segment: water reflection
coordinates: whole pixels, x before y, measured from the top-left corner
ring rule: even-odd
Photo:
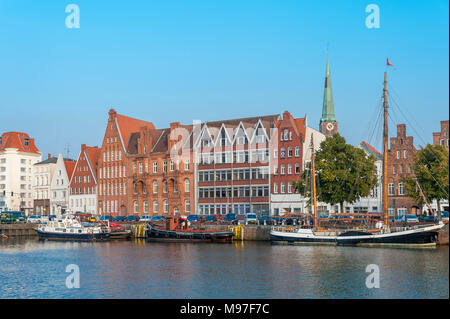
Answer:
[[[239,242],[228,244],[149,243],[143,240],[88,243],[62,242],[40,242],[36,240],[0,242],[0,298],[7,298],[448,298],[448,247],[430,250],[412,250],[319,246],[273,246],[267,243]],[[66,289],[65,284],[65,266],[74,263],[80,267],[81,289]],[[368,264],[376,264],[380,267],[381,280],[379,289],[367,289],[364,283],[368,274],[365,270]]]

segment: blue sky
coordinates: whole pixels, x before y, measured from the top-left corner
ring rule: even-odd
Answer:
[[[71,157],[77,156],[81,143],[93,146],[101,144],[107,119],[107,112],[112,107],[122,114],[153,122],[157,128],[167,127],[170,122],[192,123],[195,118],[203,121],[282,113],[286,109],[297,118],[308,114],[309,125],[317,129],[321,114],[327,45],[329,49],[335,110],[341,133],[353,145],[365,139],[381,150],[380,143],[372,134],[382,91],[383,74],[387,55],[397,70],[389,70],[389,83],[392,95],[408,119],[393,113],[394,122],[407,124],[407,133],[414,135],[417,145],[432,142],[432,132],[440,130],[439,121],[449,119],[449,33],[448,1],[233,1],[80,1],[36,1],[0,0],[0,132],[23,131],[34,137],[43,154],[66,153],[65,145],[70,143]],[[80,7],[80,29],[68,29],[65,25],[67,14],[64,9],[72,2]],[[376,3],[380,9],[380,29],[368,29],[365,24],[367,4]],[[396,132],[391,121],[391,133]]]

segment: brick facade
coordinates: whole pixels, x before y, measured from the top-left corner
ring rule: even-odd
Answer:
[[[418,152],[414,146],[414,138],[411,136],[406,136],[406,124],[399,124],[397,127],[397,136],[390,138],[390,148],[388,152],[388,209],[390,215],[420,214],[421,210],[421,206],[412,199],[406,196],[406,191],[400,179],[413,176],[412,168],[414,152]]]
[[[433,133],[433,145],[440,145],[445,146],[449,151],[449,122],[448,120],[446,121],[442,121],[440,122],[441,130],[442,131],[438,132]]]

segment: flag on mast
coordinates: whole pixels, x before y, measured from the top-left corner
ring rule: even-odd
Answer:
[[[395,71],[395,67],[393,65],[389,60],[389,58],[387,58],[387,62],[386,65],[388,66],[392,66],[394,69]]]

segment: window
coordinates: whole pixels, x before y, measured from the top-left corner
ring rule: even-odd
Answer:
[[[190,200],[185,200],[185,212],[188,213],[190,212]]]
[[[274,166],[274,175],[277,175],[278,173],[278,166]]]
[[[399,195],[405,195],[405,192],[403,183],[399,183],[398,187],[399,187],[398,193],[399,191]]]
[[[139,173],[142,174],[143,172],[143,163],[139,163]]]
[[[134,201],[134,212],[136,215],[139,211],[139,206],[138,201]]]
[[[273,158],[276,159],[278,158],[278,150],[276,149],[274,149],[274,154]]]
[[[280,174],[283,175],[285,174],[285,165],[281,165],[281,170]]]
[[[281,158],[285,158],[285,148],[281,148],[280,157]]]
[[[158,213],[158,201],[154,200],[153,203],[153,211],[154,213]]]
[[[397,151],[396,155],[397,153],[397,159],[400,159],[400,151]]]
[[[187,161],[184,161],[184,170],[187,171],[189,170],[189,160],[185,160]]]
[[[153,162],[153,173],[157,173],[157,162]]]
[[[292,173],[292,164],[288,164],[288,175],[291,175]]]
[[[189,179],[185,179],[185,192],[190,192],[190,181]]]
[[[169,209],[169,205],[168,200],[164,200],[164,213],[168,213]]]
[[[295,174],[300,174],[300,165],[301,164],[297,163],[295,165]]]
[[[395,194],[395,190],[394,183],[389,183],[388,186],[388,191],[389,195],[393,195]]]
[[[288,193],[291,194],[292,192],[292,182],[288,182]]]
[[[144,201],[144,213],[148,213],[148,201]]]
[[[274,191],[273,189],[274,194],[277,194],[278,192],[278,183],[274,183]]]
[[[163,192],[166,193],[168,192],[167,185],[167,180],[164,180],[163,183]]]
[[[159,182],[155,181],[153,183],[153,193],[156,194],[158,193],[158,183]]]
[[[404,150],[404,157],[406,160],[407,156],[407,150]]]
[[[295,148],[295,157],[300,157],[300,148],[301,147],[297,146]]]
[[[393,174],[395,175],[397,170],[396,169],[396,165],[393,165]]]
[[[292,157],[293,153],[292,151],[292,147],[289,147],[288,150],[288,156],[289,158]]]
[[[284,194],[285,192],[285,183],[283,182],[281,182],[281,193]]]
[[[174,169],[174,162],[172,159],[170,162],[170,171],[173,171]]]
[[[167,162],[168,161],[164,160],[163,165],[163,172],[167,172]]]

